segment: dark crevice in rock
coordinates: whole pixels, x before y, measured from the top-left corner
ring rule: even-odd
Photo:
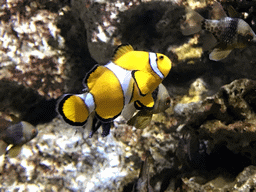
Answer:
[[[160,52],[164,53],[169,44],[175,41],[175,42],[180,41],[180,44],[184,43],[184,39],[181,34],[177,26],[179,26],[179,18],[184,12],[184,8],[170,2],[150,2],[146,3],[143,3],[135,7],[123,12],[119,13],[120,22],[117,22],[118,34],[121,34],[121,39],[122,43],[128,43],[132,45],[139,50],[143,49],[143,50]],[[170,22],[173,26],[168,26],[168,30],[163,30],[163,20],[165,17],[165,12],[170,9],[170,11],[172,22]],[[165,41],[162,40],[165,39]]]
[[[72,11],[70,11],[58,19],[57,27],[61,29],[61,34],[64,38],[66,47],[65,46],[65,51],[68,59],[65,65],[64,73],[66,77],[65,86],[65,92],[74,93],[80,93],[84,87],[81,82],[82,82],[86,74],[97,62],[92,58],[88,49],[87,40],[87,33],[84,25],[80,18],[76,18]]]

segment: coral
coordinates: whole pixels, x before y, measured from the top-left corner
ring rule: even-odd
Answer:
[[[148,181],[155,191],[204,191],[211,190],[220,191],[251,190],[255,189],[255,115],[256,109],[255,78],[255,46],[233,51],[228,58],[219,62],[209,61],[207,52],[202,52],[202,38],[197,34],[193,36],[183,36],[180,30],[180,21],[184,16],[185,11],[184,4],[195,9],[206,18],[209,11],[208,6],[212,1],[163,1],[133,0],[129,1],[81,0],[72,1],[52,0],[43,1],[35,0],[11,0],[1,2],[0,11],[0,109],[2,118],[14,114],[36,126],[39,131],[38,136],[25,145],[17,158],[11,158],[7,155],[0,157],[0,189],[4,191],[132,191],[133,187],[139,184],[139,173],[141,162],[148,158]],[[85,75],[96,63],[103,64],[109,61],[115,48],[121,43],[129,43],[138,50],[161,52],[169,56],[173,63],[173,68],[163,83],[167,88],[173,100],[171,108],[163,114],[154,115],[151,124],[142,131],[127,125],[119,119],[115,121],[108,137],[102,139],[97,131],[92,138],[88,138],[88,130],[67,126],[56,116],[55,107],[58,97],[64,93],[81,93],[84,89],[82,82]],[[232,5],[255,31],[255,1],[221,1],[225,11]]]

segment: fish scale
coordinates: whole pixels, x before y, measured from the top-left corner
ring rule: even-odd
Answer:
[[[234,18],[226,17],[226,18],[219,20],[213,20],[205,19],[202,23],[202,29],[208,31],[213,34],[216,39],[226,45],[231,44],[235,41],[236,41],[236,32],[238,23],[238,19]]]
[[[224,29],[222,33],[221,33],[219,38],[221,42],[225,43],[226,44],[231,44],[235,42],[236,41],[236,37],[235,39],[237,32],[236,34],[237,29],[238,19],[234,18],[231,18],[227,17],[225,18],[220,20],[221,26],[223,25],[225,27],[223,27]]]

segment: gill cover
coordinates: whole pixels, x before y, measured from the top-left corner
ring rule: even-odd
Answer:
[[[76,95],[65,95],[60,101],[58,107],[58,111],[65,121],[71,125],[83,125],[86,121],[89,115],[89,113],[87,107],[82,98]]]
[[[157,66],[160,71],[164,76],[164,78],[168,75],[170,70],[172,66],[171,67],[171,62],[169,58],[166,56],[162,54],[158,53],[156,54],[157,56]]]

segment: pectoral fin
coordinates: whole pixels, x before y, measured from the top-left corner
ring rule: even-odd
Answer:
[[[12,158],[17,157],[19,154],[22,148],[22,145],[18,145],[11,147],[11,148],[8,152],[8,156]]]
[[[230,17],[235,18],[239,18],[240,15],[239,14],[234,8],[232,5],[229,5],[227,8],[229,16]]]
[[[145,96],[148,92],[149,94],[150,88],[151,78],[153,82],[152,76],[151,74],[143,71],[133,71],[132,73],[132,77],[133,77],[138,88],[141,96]]]
[[[140,100],[135,101],[135,104],[134,102],[136,109],[138,109],[140,110],[145,108],[152,109],[154,106],[154,100],[151,94],[149,94],[145,96],[141,98],[140,99]]]
[[[216,48],[210,53],[209,58],[211,60],[218,61],[223,59],[227,57],[230,53],[232,50],[233,49],[224,49]]]
[[[88,72],[83,80],[83,82],[82,82],[85,87],[91,89],[95,84],[97,80],[107,69],[103,66],[101,66],[97,64],[98,65],[96,65]]]
[[[140,111],[127,122],[127,124],[135,127],[138,129],[143,129],[149,125],[152,119],[152,113],[151,113],[147,111],[143,110],[144,111]]]

